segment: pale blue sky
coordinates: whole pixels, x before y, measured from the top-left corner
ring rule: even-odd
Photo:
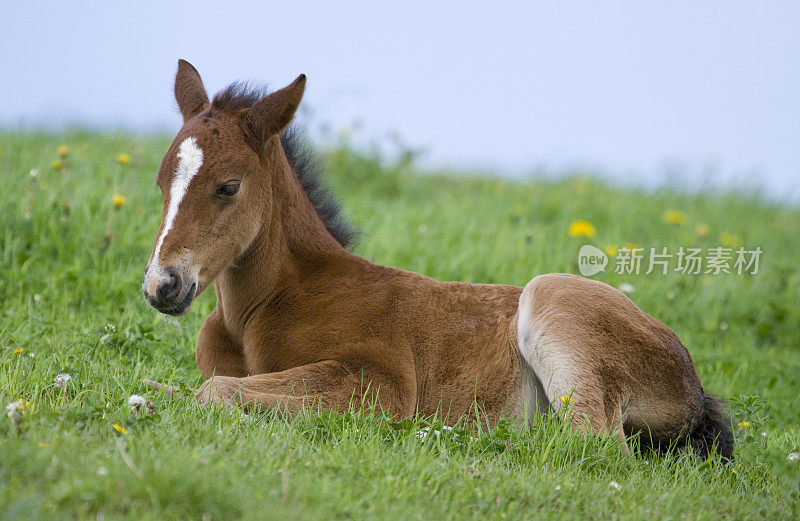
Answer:
[[[598,1],[504,2],[473,4],[466,2],[252,2],[170,2],[144,0],[133,2],[4,2],[0,9],[4,27],[0,35],[0,125],[13,128],[59,127],[74,122],[105,128],[177,130],[179,120],[172,97],[172,79],[179,56],[197,66],[211,92],[236,79],[251,79],[283,85],[302,72],[309,76],[307,95],[309,126],[342,126],[358,119],[364,123],[358,139],[384,141],[390,132],[398,132],[411,145],[426,148],[426,165],[459,167],[517,174],[540,168],[555,173],[574,166],[597,169],[626,182],[676,181],[694,183],[712,173],[720,179],[743,179],[767,186],[782,197],[800,186],[800,2],[791,0],[758,2],[737,0],[636,2]]]

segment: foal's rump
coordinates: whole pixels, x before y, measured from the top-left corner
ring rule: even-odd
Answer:
[[[566,274],[538,275],[526,285],[519,299],[517,328],[519,349],[524,359],[536,376],[552,408],[557,411],[569,403],[575,424],[595,432],[621,437],[642,431],[642,445],[662,448],[676,444],[693,446],[701,457],[705,457],[715,442],[722,457],[731,458],[732,440],[728,419],[717,400],[704,394],[690,355],[678,338],[668,327],[642,311],[621,292],[601,282]]]

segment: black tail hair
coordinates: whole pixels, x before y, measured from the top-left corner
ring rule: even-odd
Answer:
[[[651,451],[661,456],[676,451],[690,450],[705,461],[715,451],[719,454],[722,462],[727,463],[733,460],[733,436],[730,420],[724,410],[724,400],[710,395],[702,394],[703,408],[695,418],[691,420],[681,433],[677,436],[673,434],[664,436],[648,431],[641,431],[638,440],[638,451],[642,453]]]
[[[734,440],[730,420],[724,409],[724,401],[717,397],[703,394],[704,408],[699,420],[689,434],[688,439],[689,444],[697,455],[706,460],[715,447],[723,462],[729,462],[733,460],[733,454]]]

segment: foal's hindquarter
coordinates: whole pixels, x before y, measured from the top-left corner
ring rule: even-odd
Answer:
[[[548,400],[557,411],[569,403],[574,423],[591,431],[612,434],[624,439],[625,434],[643,431],[642,444],[664,449],[673,442],[690,442],[704,457],[715,442],[726,446],[725,453],[730,451],[729,427],[725,425],[727,419],[715,399],[705,395],[688,351],[668,327],[642,311],[621,292],[601,282],[565,274],[551,274],[536,277],[526,286],[520,299],[518,332],[520,351],[537,376]]]

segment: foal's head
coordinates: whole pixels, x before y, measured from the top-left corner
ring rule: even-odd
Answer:
[[[144,295],[153,307],[164,313],[179,315],[186,311],[197,294],[201,292],[239,255],[244,252],[259,232],[265,208],[271,207],[270,168],[281,167],[260,160],[266,145],[290,123],[304,93],[305,76],[301,75],[289,86],[247,104],[210,102],[198,72],[190,63],[180,60],[175,81],[175,95],[184,123],[162,160],[156,181],[165,199],[162,220],[142,284]]]

